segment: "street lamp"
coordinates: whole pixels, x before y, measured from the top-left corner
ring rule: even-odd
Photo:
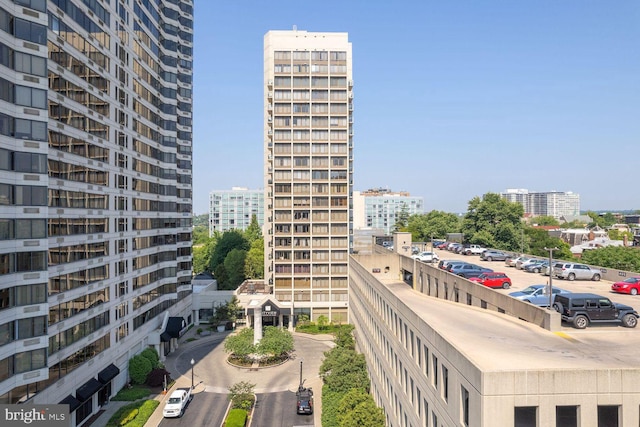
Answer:
[[[553,251],[558,250],[560,250],[556,247],[550,248],[545,247],[544,250],[548,250],[549,252],[549,286],[548,290],[549,294],[549,309],[552,309],[553,299],[552,287],[553,287],[552,283],[553,277],[553,266],[552,262],[553,256]]]
[[[194,388],[194,366],[195,362],[193,358],[192,358],[190,362],[191,366],[191,390],[195,389]]]

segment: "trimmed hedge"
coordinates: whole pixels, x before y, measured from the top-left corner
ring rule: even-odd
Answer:
[[[107,423],[106,427],[143,427],[160,403],[159,401],[153,399],[151,400],[138,401],[127,405],[119,409],[111,418]]]
[[[125,388],[121,389],[115,396],[110,399],[112,401],[135,401],[147,397],[151,392],[148,387],[137,385],[135,385],[130,388]]]
[[[159,366],[159,356],[155,348],[149,347],[148,347],[140,353],[140,356],[144,357],[150,361],[152,365],[152,369],[158,368]]]
[[[227,427],[244,427],[246,424],[248,414],[246,410],[240,409],[231,409],[226,419],[224,426]]]

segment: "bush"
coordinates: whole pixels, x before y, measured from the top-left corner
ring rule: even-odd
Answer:
[[[225,427],[244,427],[246,424],[248,412],[241,409],[231,409],[225,421]]]
[[[135,385],[131,388],[123,388],[113,397],[109,400],[116,401],[135,401],[146,397],[151,393],[150,389],[144,386]]]
[[[159,406],[160,402],[154,399],[150,400],[147,400],[142,403],[139,409],[138,416],[131,422],[124,427],[143,427],[147,422],[158,406]]]
[[[119,425],[122,426],[126,425],[130,422],[138,415],[139,411],[137,408],[133,408],[135,409],[130,410],[126,416],[122,419],[120,420]]]
[[[142,384],[146,381],[147,377],[153,368],[152,363],[146,358],[140,355],[136,355],[129,360],[129,373],[131,380],[134,384]]]
[[[149,347],[148,347],[140,353],[141,356],[147,358],[151,363],[152,364],[152,368],[157,368],[159,365],[159,356],[155,348]]]
[[[232,386],[229,390],[229,398],[232,403],[232,408],[237,409],[242,409],[248,411],[250,410],[254,403],[255,399],[253,391],[255,384],[244,381],[232,385]]]
[[[168,382],[171,382],[170,373],[163,368],[155,368],[148,375],[146,380],[146,384],[151,387],[158,387],[164,385],[165,374]]]

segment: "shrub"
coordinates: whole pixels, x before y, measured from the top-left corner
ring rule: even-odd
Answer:
[[[170,373],[163,368],[155,368],[148,375],[146,380],[146,384],[151,387],[158,387],[164,385],[165,374],[166,376],[167,382],[171,382]]]
[[[240,409],[231,409],[225,421],[225,427],[243,427],[246,425],[247,415],[247,411]]]
[[[242,409],[246,411],[250,410],[254,403],[254,395],[253,390],[256,385],[245,381],[243,381],[233,385],[229,390],[229,398],[232,403],[232,408],[237,409]]]
[[[129,373],[131,380],[134,384],[142,384],[146,381],[147,377],[153,368],[152,363],[146,358],[140,355],[136,355],[129,360]]]
[[[157,368],[159,364],[159,356],[155,348],[149,347],[148,347],[140,353],[141,356],[147,358],[151,363],[152,364],[152,368]]]
[[[196,330],[197,334],[201,334],[203,331],[203,329],[201,328],[199,328]]]
[[[135,408],[131,410],[125,416],[125,417],[120,420],[119,425],[123,426],[132,421],[138,414],[139,410]]]
[[[127,405],[119,409],[116,412],[107,423],[105,427],[143,427],[160,403],[159,401],[153,399],[151,400],[139,401]],[[122,423],[127,417],[135,411],[136,414],[129,422]]]

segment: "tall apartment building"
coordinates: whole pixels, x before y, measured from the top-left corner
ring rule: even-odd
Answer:
[[[580,215],[580,195],[572,192],[561,192],[557,191],[545,192],[530,192],[525,189],[508,189],[500,195],[511,202],[516,202],[523,205],[525,214],[536,216],[551,216],[557,219],[563,216],[575,216]]]
[[[250,224],[254,214],[261,228],[264,224],[264,190],[252,190],[242,187],[232,187],[232,190],[216,190],[209,193],[209,236],[212,237],[216,231],[221,232],[235,229],[240,230],[246,230]]]
[[[384,230],[385,234],[390,234],[394,231],[394,227],[400,217],[401,213],[405,212],[410,215],[423,213],[423,197],[412,196],[407,192],[394,192],[388,189],[380,188],[378,189],[372,189],[362,192],[354,191],[353,196],[354,218],[354,229],[360,229],[365,227]]]
[[[192,138],[192,82],[193,0],[126,1],[62,0],[0,0],[0,246],[0,403],[69,403],[73,425],[80,425],[128,381],[128,359],[150,345],[163,355],[187,321],[174,322],[189,313],[191,286]]]
[[[264,93],[265,211],[265,278],[272,287],[275,300],[294,303],[294,314],[305,314],[316,320],[321,314],[334,321],[347,322],[349,257],[352,235],[352,184],[353,118],[352,48],[347,33],[322,33],[295,31],[269,31],[264,38]]]

